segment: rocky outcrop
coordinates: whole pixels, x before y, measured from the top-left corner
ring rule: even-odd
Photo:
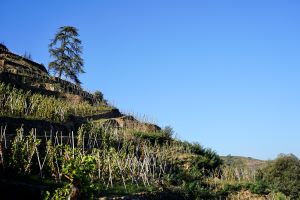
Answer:
[[[112,126],[117,128],[132,129],[137,130],[135,131],[152,132],[156,132],[161,131],[161,128],[158,126],[154,124],[141,122],[135,119],[133,116],[126,115],[121,117],[116,118],[112,118],[105,121],[104,124]]]

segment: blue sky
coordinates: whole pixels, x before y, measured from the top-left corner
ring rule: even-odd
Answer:
[[[101,90],[107,99],[124,111],[147,117],[150,121],[154,121],[162,126],[171,125],[176,131],[181,139],[198,142],[217,151],[221,155],[229,154],[255,157],[262,159],[273,159],[280,153],[293,153],[300,158],[300,25],[300,2],[295,0],[280,1],[274,0],[220,1],[192,1],[162,0],[144,1],[140,0],[80,1],[65,0],[37,1],[30,0],[24,1],[2,0],[0,4],[1,9],[0,32],[0,41],[5,43],[10,50],[19,54],[30,53],[35,61],[48,64],[50,60],[47,48],[50,40],[60,26],[69,25],[77,27],[84,46],[83,57],[85,61],[86,74],[80,76],[84,87],[90,91]]]

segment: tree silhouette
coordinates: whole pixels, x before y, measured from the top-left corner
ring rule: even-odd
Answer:
[[[55,59],[49,63],[49,70],[53,70],[60,79],[63,74],[67,78],[69,78],[74,81],[78,85],[82,84],[78,78],[79,73],[84,73],[83,66],[83,60],[81,57],[82,50],[81,41],[78,37],[79,36],[77,28],[70,26],[64,26],[60,27],[54,38],[49,45],[49,49],[50,55]]]
[[[1,42],[0,45],[0,51],[3,51],[8,52],[9,51],[7,47],[5,46],[3,42]]]

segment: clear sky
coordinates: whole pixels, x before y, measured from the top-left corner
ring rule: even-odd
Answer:
[[[296,0],[249,0],[241,1],[205,0],[186,1],[168,0],[115,0],[97,1],[53,0],[49,1],[33,0],[20,1],[10,0],[1,0],[0,41],[5,43],[10,50],[19,54],[30,53],[35,61],[47,64],[50,60],[48,49],[49,42],[60,26],[69,25],[77,27],[84,47],[83,57],[85,61],[86,74],[80,76],[84,87],[90,91],[101,90],[107,99],[123,111],[136,113],[140,116],[146,115],[148,119],[162,126],[171,125],[182,139],[199,142],[204,146],[212,148],[222,155],[230,154],[235,155],[250,156],[262,159],[273,159],[280,153],[293,153],[300,158],[300,2]]]

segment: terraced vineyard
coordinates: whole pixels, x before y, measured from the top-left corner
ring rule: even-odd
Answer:
[[[271,183],[262,168],[239,163],[235,157],[220,158],[213,150],[204,148],[197,143],[190,143],[174,138],[172,128],[168,127],[162,128],[154,124],[140,121],[131,116],[120,113],[118,109],[108,104],[106,100],[94,94],[88,93],[78,86],[67,81],[51,77],[42,66],[34,62],[11,53],[2,45],[0,49],[0,173],[1,180],[0,185],[4,189],[0,199],[97,199],[101,197],[113,198],[156,199],[239,199],[240,197],[254,199],[287,199],[290,193],[276,189]],[[263,162],[255,161],[259,166]]]

